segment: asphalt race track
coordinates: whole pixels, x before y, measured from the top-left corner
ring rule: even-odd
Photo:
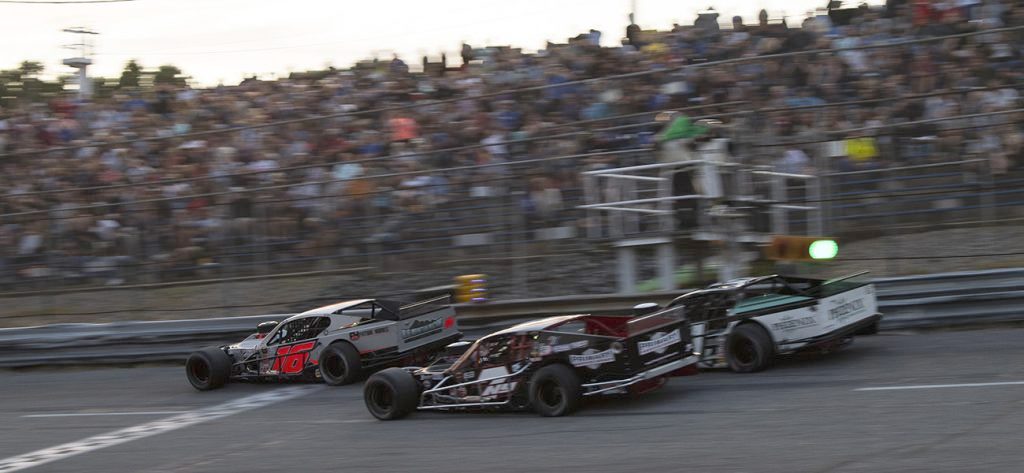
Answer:
[[[1002,328],[956,332],[890,333],[861,338],[840,353],[783,360],[771,370],[750,376],[718,371],[672,380],[666,388],[638,399],[594,401],[574,416],[548,419],[529,414],[416,413],[402,421],[378,422],[366,412],[359,386],[233,384],[219,391],[200,393],[189,387],[180,366],[0,372],[0,472],[219,471],[405,471],[428,472],[477,471],[748,471],[753,472],[1024,471],[1024,328]]]

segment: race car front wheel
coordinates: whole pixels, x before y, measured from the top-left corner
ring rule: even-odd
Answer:
[[[756,372],[768,368],[773,358],[774,348],[770,336],[761,326],[752,323],[748,323],[739,326],[732,330],[726,341],[726,355],[729,366],[733,371],[743,373]]]
[[[229,380],[232,362],[230,356],[218,347],[210,347],[192,353],[186,361],[186,375],[191,385],[196,389],[202,391],[216,389],[221,387]]]
[[[529,402],[535,412],[542,416],[549,417],[555,417],[570,414],[576,410],[580,403],[582,392],[580,381],[576,373],[570,367],[560,364],[553,364],[541,368],[531,377],[529,387]]]
[[[364,401],[371,414],[379,420],[396,420],[406,416],[417,408],[419,401],[419,386],[412,374],[400,368],[390,368],[374,374],[367,381],[364,386]]]
[[[322,378],[327,385],[335,386],[349,384],[357,380],[360,376],[362,371],[361,360],[358,351],[350,344],[346,342],[337,342],[326,347],[319,357],[318,364]]]

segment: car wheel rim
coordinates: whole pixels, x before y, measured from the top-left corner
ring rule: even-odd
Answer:
[[[539,387],[538,397],[542,404],[551,408],[558,408],[563,402],[565,397],[562,389],[557,382],[550,380],[544,380]]]
[[[736,361],[743,365],[749,365],[755,363],[757,356],[752,341],[746,338],[742,338],[733,342],[733,356]]]
[[[373,387],[371,390],[370,396],[371,402],[376,409],[381,413],[386,413],[391,411],[394,404],[393,394],[387,387],[378,385]]]
[[[202,384],[206,383],[209,379],[209,368],[206,363],[202,362],[192,362],[189,367],[189,372],[193,379]]]
[[[321,371],[329,377],[333,379],[338,379],[344,377],[346,372],[346,369],[340,356],[328,356],[321,364]]]

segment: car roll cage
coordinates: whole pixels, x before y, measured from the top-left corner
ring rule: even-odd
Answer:
[[[510,394],[507,400],[499,402],[479,402],[465,403],[443,404],[436,404],[428,406],[423,405],[425,397],[429,394],[435,394],[442,390],[448,390],[460,387],[480,384],[498,380],[506,379],[520,375],[526,372],[533,363],[528,363],[515,372],[507,374],[445,386],[446,382],[451,379],[451,375],[445,376],[437,385],[430,389],[424,391],[420,396],[420,405],[419,409],[441,409],[465,407],[501,406],[509,404],[513,398]]]
[[[629,378],[624,379],[591,383],[587,383],[580,385],[586,389],[593,389],[583,393],[583,396],[589,396],[627,387],[642,381],[650,379],[667,374],[682,368],[690,364],[697,363],[700,358],[696,355],[691,355],[639,373]]]

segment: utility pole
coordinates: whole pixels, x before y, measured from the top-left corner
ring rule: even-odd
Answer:
[[[92,84],[88,77],[87,67],[93,63],[90,57],[92,45],[87,40],[88,35],[97,35],[99,33],[83,27],[73,27],[62,29],[63,32],[75,34],[79,35],[78,43],[65,46],[66,48],[77,50],[77,56],[69,58],[63,60],[63,64],[78,69],[78,98],[82,100],[87,99],[92,95]]]

